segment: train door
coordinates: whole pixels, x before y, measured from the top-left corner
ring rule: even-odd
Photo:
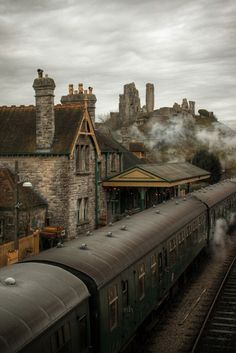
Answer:
[[[168,269],[168,259],[167,250],[164,246],[162,250],[158,254],[158,298],[161,299],[163,295],[166,291],[168,287],[169,270]]]
[[[133,319],[134,313],[134,309],[133,304],[131,301],[131,291],[130,284],[128,280],[129,279],[122,279],[121,282],[121,294],[122,320],[122,337],[124,338],[124,342],[128,336],[129,337],[131,332],[133,331],[134,321],[134,317]]]

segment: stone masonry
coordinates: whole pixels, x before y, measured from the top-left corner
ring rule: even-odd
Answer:
[[[35,91],[36,107],[36,144],[38,151],[50,151],[51,146],[53,141],[55,128],[54,117],[54,93],[55,85],[54,80],[48,77],[43,77],[43,70],[38,69],[38,78],[34,79],[33,87]]]

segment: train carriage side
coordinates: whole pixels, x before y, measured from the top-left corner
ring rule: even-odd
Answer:
[[[89,294],[87,289],[83,282],[69,273],[53,266],[49,266],[45,264],[31,263],[23,263],[12,265],[0,270],[0,352],[3,353],[57,353],[61,352],[74,353],[78,352],[87,353],[90,345],[89,310],[88,302]]]
[[[222,218],[226,220],[228,224],[230,223],[232,216],[236,211],[236,180],[225,180],[225,181],[215,184],[209,186],[203,189],[194,192],[194,196],[196,197],[207,206],[208,210],[209,234],[209,241],[212,241],[214,234],[216,223],[218,219]]]
[[[155,208],[149,209],[106,227],[94,231],[92,236],[83,237],[66,243],[64,247],[50,250],[40,253],[33,261],[48,262],[63,267],[82,279],[87,286],[91,294],[90,303],[93,353],[115,353],[120,351],[152,310],[156,308],[191,262],[206,245],[207,233],[204,227],[206,214],[206,206],[198,200],[190,196],[186,200],[170,201]]]

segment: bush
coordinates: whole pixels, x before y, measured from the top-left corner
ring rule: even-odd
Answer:
[[[193,157],[192,161],[192,165],[193,164],[201,168],[206,170],[211,173],[211,176],[209,182],[212,184],[216,183],[221,180],[221,175],[222,171],[221,164],[219,158],[215,155],[214,154],[202,149],[202,150],[197,151]]]

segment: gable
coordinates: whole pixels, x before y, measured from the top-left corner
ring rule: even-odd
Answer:
[[[134,168],[133,168],[109,179],[109,181],[123,181],[121,180],[128,181],[165,181],[164,179],[152,174],[137,167],[136,167]]]
[[[93,124],[91,120],[91,118],[87,110],[84,111],[84,112],[81,120],[71,147],[70,157],[72,160],[74,153],[74,149],[75,151],[76,146],[79,142],[80,141],[80,137],[89,137],[92,139],[99,161],[101,157],[101,152],[96,138],[94,129]]]

